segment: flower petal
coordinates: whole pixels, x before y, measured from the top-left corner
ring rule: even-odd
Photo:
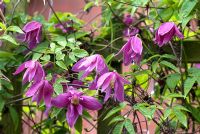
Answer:
[[[62,94],[61,94],[56,97],[51,99],[51,103],[52,105],[57,107],[60,108],[67,107],[67,105],[68,105],[70,101],[69,98],[71,95],[70,93],[64,93]]]
[[[43,88],[43,86],[44,82],[42,81],[34,83],[33,83],[26,93],[26,96],[29,97],[34,96],[32,95],[36,94],[36,92],[42,88]]]
[[[75,124],[77,119],[78,119],[79,115],[79,114],[75,107],[71,104],[68,106],[66,117],[68,123],[71,128],[73,128]]]
[[[115,90],[114,94],[114,98],[116,98],[119,102],[123,102],[124,100],[124,87],[122,83],[119,79],[116,79],[115,86],[114,90]]]
[[[25,64],[28,62],[23,62],[25,63],[21,64],[13,74],[14,75],[16,75],[20,73],[25,69]]]
[[[81,96],[80,100],[80,104],[84,107],[90,110],[98,110],[102,108],[102,104],[98,102],[98,100],[94,98],[89,96],[83,96],[85,95]]]
[[[50,107],[51,103],[51,97],[53,93],[53,89],[52,84],[51,86],[47,80],[45,80],[44,86],[43,89],[44,87],[43,91],[44,101],[46,106],[49,107]]]

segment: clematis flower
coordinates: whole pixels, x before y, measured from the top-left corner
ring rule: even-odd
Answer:
[[[131,25],[132,24],[134,20],[132,16],[129,14],[125,16],[123,20],[123,22],[127,25]]]
[[[200,69],[200,63],[197,63],[193,66]]]
[[[100,75],[104,74],[104,73],[108,72],[108,68],[104,61],[104,60],[101,55],[97,54],[91,56],[89,56],[82,59],[77,62],[72,68],[73,71],[78,72],[83,72],[83,76],[82,74],[81,79],[85,78],[86,77],[95,69],[96,73]]]
[[[43,98],[46,106],[47,107],[51,107],[51,97],[53,93],[53,88],[51,84],[46,80],[42,79],[44,80],[42,80],[38,82],[34,82],[31,86],[26,93],[27,98],[28,97],[32,97],[32,101],[36,101],[38,105]]]
[[[122,52],[123,52],[123,60],[125,66],[126,64],[126,66],[132,63],[133,61],[137,64],[139,64],[141,59],[142,50],[143,50],[142,42],[140,38],[136,36],[132,36],[134,37],[131,37],[128,41],[121,49],[118,53],[117,55]]]
[[[52,98],[51,105],[60,108],[67,108],[66,119],[68,123],[71,128],[74,127],[74,123],[75,125],[77,118],[78,120],[79,115],[83,115],[82,114],[83,109],[94,110],[98,110],[102,108],[101,102],[100,104],[95,98],[88,96],[83,95],[83,92],[79,92],[79,91],[72,87],[69,87],[69,88],[68,92],[61,94],[54,98]]]
[[[130,82],[122,77],[116,72],[110,72],[106,73],[101,76],[100,77],[97,82],[97,88],[100,88],[101,86],[101,92],[105,92],[106,94],[104,100],[104,102],[108,100],[110,98],[112,91],[113,88],[114,92],[114,99],[120,101],[118,102],[123,102],[124,100],[124,84],[130,84]]]
[[[123,31],[123,35],[126,37],[134,36],[139,33],[139,29],[135,27],[131,28],[125,28]]]
[[[41,64],[37,61],[33,60],[29,60],[31,61],[27,61],[20,65],[17,69],[13,74],[16,75],[20,73],[26,69],[26,70],[23,76],[23,84],[24,84],[29,81],[30,83],[33,79],[34,82],[37,82],[43,79],[44,79],[45,75],[45,73],[43,69]]]
[[[55,28],[60,29],[64,33],[70,32],[74,30],[73,27],[70,26],[70,22],[63,22],[61,25],[60,23],[54,25]],[[65,25],[63,26],[63,25]],[[66,26],[64,27],[64,26]]]
[[[23,27],[24,34],[19,35],[18,37],[21,41],[29,43],[28,44],[28,48],[31,49],[35,48],[36,47],[38,43],[40,43],[42,32],[42,24],[36,21],[32,21],[28,23]]]
[[[185,38],[184,37],[183,35],[179,30],[176,25],[172,22],[166,22],[164,23],[160,26],[156,32],[155,39],[154,38],[155,43],[157,43],[159,47],[161,47],[165,44],[169,42],[175,35],[179,37],[181,39]]]

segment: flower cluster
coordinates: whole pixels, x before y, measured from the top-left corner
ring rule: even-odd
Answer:
[[[123,34],[125,37],[129,37],[134,36],[139,33],[139,29],[135,27],[132,27],[131,24],[136,20],[129,14],[128,14],[124,17],[123,21],[124,23],[127,27],[123,30]]]
[[[102,104],[98,100],[93,97],[84,95],[85,94],[77,89],[84,85],[83,79],[90,75],[91,73],[95,72],[95,77],[93,81],[89,85],[89,89],[98,90],[105,94],[104,98],[104,102],[105,102],[112,98],[116,101],[123,102],[124,100],[124,84],[130,84],[130,82],[121,76],[115,71],[109,72],[109,69],[102,56],[98,54],[95,54],[81,59],[76,63],[72,67],[72,71],[83,73],[79,80],[73,80],[71,84],[75,86],[69,86],[65,83],[61,83],[63,87],[63,93],[53,98],[52,99],[53,91],[53,84],[56,80],[57,76],[56,74],[51,81],[46,80],[45,72],[41,64],[37,61],[33,60],[27,61],[20,65],[14,73],[15,76],[25,70],[26,70],[23,76],[23,84],[30,82],[31,84],[29,88],[26,93],[26,97],[32,97],[32,101],[36,101],[38,105],[41,101],[43,99],[48,110],[53,106],[60,108],[67,108],[66,118],[68,123],[70,127],[74,127],[74,125],[79,116],[82,115],[83,109],[94,110],[98,110],[102,108]],[[127,42],[121,49],[117,54],[123,53],[123,61],[124,65],[129,65],[133,62],[137,64],[140,64],[142,57],[143,48],[142,41],[137,35],[134,35],[129,38]],[[156,32],[155,41],[160,47],[169,42],[173,37],[175,35],[182,39],[183,36],[178,29],[174,23],[170,22],[166,22],[161,25]],[[39,41],[41,29],[42,25],[34,21],[27,24],[24,28],[24,41],[28,42],[30,49],[34,48]],[[133,21],[130,15],[123,21],[129,26]],[[57,26],[57,27],[63,30],[63,27]]]
[[[31,86],[30,87],[26,93],[27,98],[28,97],[32,97],[32,101],[36,101],[38,105],[41,101],[43,97],[46,106],[49,107],[50,107],[51,99],[51,97],[53,93],[53,88],[51,84],[46,80],[45,79],[45,73],[43,69],[41,64],[38,61],[32,60],[29,61],[25,62],[19,66],[15,72],[12,74],[16,75],[20,73],[26,69],[26,70],[23,76],[23,84],[28,83],[26,82],[31,82]]]

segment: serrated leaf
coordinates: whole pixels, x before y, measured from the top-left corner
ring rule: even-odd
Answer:
[[[178,68],[174,65],[171,63],[167,61],[161,61],[160,64],[161,64],[172,69],[177,72],[180,73]]]
[[[7,29],[7,31],[11,31],[23,34],[24,32],[21,30],[22,29],[17,26],[9,26]]]
[[[171,59],[175,59],[177,58],[173,55],[168,54],[164,54],[160,57],[163,58]]]
[[[63,61],[56,61],[56,64],[60,67],[66,70],[68,70],[66,66]]]
[[[182,125],[184,125],[187,129],[187,117],[184,113],[179,110],[175,109],[173,109],[173,112]]]
[[[117,122],[125,120],[124,119],[124,117],[120,115],[121,116],[117,116],[113,118],[112,118],[108,125],[110,125]]]
[[[126,103],[120,103],[119,106],[116,107],[109,111],[106,116],[103,120],[104,120],[110,117],[121,110],[126,106]]]
[[[177,105],[173,106],[173,109],[182,110],[189,112],[190,112],[187,108],[181,105]]]
[[[171,89],[175,89],[176,85],[177,85],[181,78],[181,75],[178,73],[174,73],[176,74],[170,74],[167,78],[166,82],[168,87]]]
[[[187,77],[187,78],[184,83],[184,96],[186,97],[188,93],[189,93],[197,79],[194,77]]]
[[[123,129],[124,122],[121,122],[117,124],[114,129],[112,133],[115,134],[121,134]]]
[[[0,35],[0,40],[5,40],[15,45],[20,45],[9,35],[2,35],[1,37]]]
[[[200,113],[199,115],[200,111],[200,110],[196,108],[191,106],[192,105],[187,105],[187,107],[190,111],[195,120],[199,123],[200,123]]]
[[[125,127],[129,134],[135,134],[134,128],[132,123],[130,119],[126,119],[124,123],[124,127]]]
[[[157,61],[154,61],[152,64],[152,70],[155,74],[156,72],[156,71],[158,67],[158,65],[159,65]]]

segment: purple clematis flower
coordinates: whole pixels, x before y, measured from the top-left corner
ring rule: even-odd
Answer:
[[[127,25],[131,25],[134,21],[133,17],[129,14],[125,16],[123,20],[123,22]]]
[[[184,37],[183,35],[179,30],[176,25],[172,22],[166,22],[164,23],[160,26],[156,32],[155,39],[154,38],[155,43],[157,43],[159,47],[161,47],[165,44],[169,42],[173,37],[174,36],[176,35],[177,36],[181,39],[185,38]]]
[[[126,64],[126,66],[132,63],[133,60],[136,64],[139,64],[140,62],[143,48],[141,39],[138,37],[136,36],[132,36],[134,37],[131,37],[128,41],[121,49],[118,53],[117,55],[122,52],[123,52],[123,60],[125,66]]]
[[[131,28],[126,28],[123,30],[123,34],[125,37],[129,37],[134,36],[139,33],[139,29],[135,27]]]
[[[200,69],[200,63],[197,63],[193,66]]]
[[[107,73],[106,73],[101,76],[100,77],[97,82],[97,88],[100,88],[101,86],[101,91],[106,93],[104,100],[104,102],[108,100],[109,99],[112,92],[112,89],[114,89],[114,99],[120,101],[118,102],[123,102],[124,100],[124,84],[129,84],[131,83],[127,80],[126,80],[122,77],[116,72],[109,72]]]
[[[42,32],[42,24],[36,21],[32,21],[28,23],[23,27],[24,34],[19,35],[18,37],[21,41],[26,42],[27,42],[29,46],[27,47],[30,49],[32,49],[36,47],[39,42],[40,44]]]
[[[46,80],[42,79],[44,80],[42,80],[38,82],[34,82],[31,86],[26,93],[27,98],[28,97],[32,97],[32,101],[36,101],[37,103],[38,104],[39,104],[43,97],[46,107],[51,107],[51,97],[53,93],[53,88],[51,84]]]
[[[67,108],[66,118],[68,123],[71,128],[74,127],[74,123],[75,125],[77,118],[78,120],[79,115],[83,115],[82,114],[83,109],[94,110],[98,110],[102,108],[101,102],[100,104],[95,98],[88,96],[83,95],[83,92],[80,92],[74,88],[70,86],[68,92],[61,94],[54,98],[53,97],[51,102],[52,106],[55,106],[59,108]]]
[[[96,89],[97,80],[100,74],[101,75],[107,72],[108,72],[108,68],[104,61],[103,57],[101,55],[97,54],[87,57],[84,58],[78,61],[72,68],[72,70],[76,72],[81,72],[82,70],[83,74],[81,77],[81,79],[85,78],[86,77],[95,69],[97,74],[96,75],[94,81],[90,84],[89,89],[94,90],[92,89]]]
[[[59,23],[54,25],[55,28],[59,29],[64,33],[70,32],[74,30],[73,27],[70,26],[70,22],[64,22],[61,24]],[[64,26],[65,26],[65,27],[64,28]]]
[[[107,72],[108,72],[108,68],[104,61],[103,57],[101,55],[97,54],[87,57],[84,58],[78,61],[72,68],[72,70],[76,72],[80,72],[83,71],[83,76],[82,74],[81,79],[85,78],[86,77],[95,69],[97,74],[101,75]]]
[[[34,82],[38,82],[43,79],[44,79],[45,75],[45,73],[43,69],[41,64],[38,61],[32,60],[28,61],[27,61],[20,65],[17,69],[13,74],[16,75],[20,73],[25,69],[26,69],[26,70],[23,76],[23,83],[24,85],[27,81],[31,82],[33,80]]]

